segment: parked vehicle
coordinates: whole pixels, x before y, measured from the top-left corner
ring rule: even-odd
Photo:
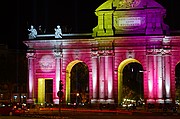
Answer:
[[[23,108],[19,108],[16,104],[3,102],[1,103],[0,104],[0,115],[19,115],[23,113],[25,111],[21,109]]]

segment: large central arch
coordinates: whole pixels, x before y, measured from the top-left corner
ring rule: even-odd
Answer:
[[[83,62],[79,60],[75,60],[71,62],[67,65],[66,72],[66,98],[65,99],[68,104],[70,101],[70,90],[71,86],[70,85],[70,81],[71,71],[74,65],[80,62]]]
[[[141,64],[138,60],[131,58],[129,58],[121,62],[119,66],[118,67],[118,103],[119,105],[122,101],[122,91],[123,77],[123,70],[126,65],[130,63],[137,63]]]

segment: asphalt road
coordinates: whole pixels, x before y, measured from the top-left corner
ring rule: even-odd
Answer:
[[[60,114],[58,110],[44,109],[46,110],[39,110],[37,113],[37,110],[31,110],[31,112],[26,113],[20,116],[0,116],[0,119],[154,119],[152,118],[157,119],[180,119],[180,113],[170,113],[164,112],[160,113],[142,112],[133,112],[133,113],[130,111],[121,111],[113,110],[115,111],[105,110],[87,110],[77,109],[61,110],[61,112]],[[62,116],[59,116],[60,115]]]
[[[75,116],[66,117],[62,117],[62,118],[58,116],[49,116],[35,117],[15,116],[0,116],[0,119],[173,119],[171,118],[176,119],[180,119],[180,117],[178,116],[144,116],[138,115],[140,116],[136,115],[107,115],[109,116],[105,115],[106,116],[100,115],[81,115],[83,116],[77,115],[73,115]]]

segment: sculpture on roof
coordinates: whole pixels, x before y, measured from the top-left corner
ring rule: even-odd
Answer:
[[[62,38],[62,31],[60,25],[57,25],[57,28],[53,29],[55,30],[55,38]]]
[[[27,30],[30,31],[29,35],[29,39],[33,39],[37,37],[37,30],[33,27],[35,26],[31,25],[30,29]]]

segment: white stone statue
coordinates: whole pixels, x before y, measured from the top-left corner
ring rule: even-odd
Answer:
[[[33,25],[32,24],[30,29],[27,30],[30,31],[29,35],[29,39],[33,39],[36,38],[37,34],[37,30],[35,29]]]
[[[62,38],[62,31],[59,24],[58,26],[57,24],[57,28],[53,29],[55,30],[55,38]]]

